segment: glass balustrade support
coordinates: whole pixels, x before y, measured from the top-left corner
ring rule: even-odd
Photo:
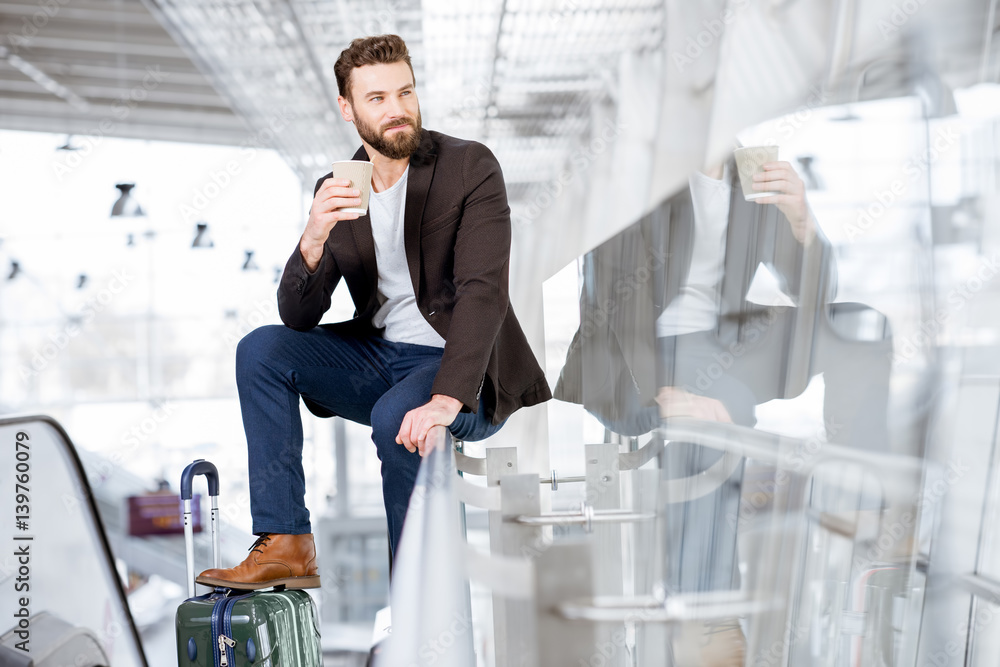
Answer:
[[[541,514],[540,491],[537,474],[506,474],[500,478],[502,518],[500,525],[500,543],[505,556],[533,559],[544,557],[550,546],[543,528],[509,520],[512,516]],[[506,615],[502,625],[507,635],[504,642],[497,640],[498,659],[497,666],[505,664],[510,667],[537,667],[551,663],[539,660],[540,638],[549,639],[539,626],[540,620],[537,599],[532,601],[507,600],[504,609]],[[500,651],[504,651],[505,663],[500,662]],[[516,462],[509,469],[516,470]]]
[[[990,577],[979,574],[969,573],[959,577],[958,581],[960,586],[965,590],[974,595],[989,601],[995,604],[1000,604],[1000,582]]]
[[[512,602],[499,595],[492,595],[495,663],[496,667],[514,667],[517,663],[510,658],[511,652],[509,647],[510,637],[507,618],[515,612],[511,609],[518,604],[527,607],[526,603]],[[518,473],[516,447],[492,447],[486,449],[485,462],[487,489],[501,488],[501,478]],[[492,554],[511,555],[505,548],[503,537],[504,524],[501,510],[489,510],[490,549]]]
[[[586,624],[570,621],[559,613],[558,608],[568,600],[593,597],[595,576],[592,546],[586,541],[571,540],[554,543],[537,557],[534,607],[537,620],[537,662],[538,666],[612,665],[624,657],[626,650],[623,641],[609,641],[607,636],[622,626],[616,621],[607,625],[596,623]]]
[[[583,528],[590,536],[589,545],[593,570],[591,595],[622,595],[624,591],[623,532],[619,521],[607,520],[613,517],[628,519],[630,515],[623,513],[621,494],[621,481],[619,467],[619,444],[615,443],[585,444],[584,449],[586,484],[586,499],[581,505],[581,512],[584,516]],[[624,628],[619,623],[594,627],[597,642],[615,644],[615,635],[623,632]],[[625,667],[626,652],[622,649],[607,657],[606,667]],[[599,512],[603,520],[593,521]]]
[[[487,476],[487,459],[470,456],[461,451],[455,451],[456,468],[461,473],[480,476]]]
[[[583,525],[589,533],[593,524],[600,523],[621,523],[643,521],[655,519],[655,513],[645,512],[636,512],[628,510],[595,510],[592,506],[584,504],[580,511],[559,511],[546,513],[538,515],[515,515],[505,520],[525,525],[534,526]]]
[[[577,483],[586,482],[586,476],[575,476],[559,477],[556,470],[553,469],[549,477],[540,477],[540,484],[550,484],[553,491],[559,490],[558,489],[559,484],[572,483]]]
[[[770,609],[779,609],[783,606],[781,602],[756,599],[738,591],[718,591],[690,594],[677,594],[664,599],[653,596],[599,596],[569,600],[557,606],[557,614],[568,620],[596,623],[613,622],[644,624],[670,624],[694,621],[706,621],[730,619],[736,617],[749,617]]]

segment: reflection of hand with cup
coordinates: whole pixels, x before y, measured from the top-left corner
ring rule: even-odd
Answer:
[[[357,219],[366,210],[358,208],[367,204],[367,196],[365,190],[370,190],[370,176],[371,172],[369,167],[367,183],[358,183],[359,186],[368,185],[364,188],[352,187],[352,178],[334,177],[327,178],[316,192],[305,229],[300,240],[299,249],[308,270],[315,271],[322,258],[326,241],[334,226],[340,221]]]
[[[778,160],[778,146],[758,146],[735,149],[736,160],[744,195],[747,200],[762,204],[775,204],[788,220],[795,238],[801,243],[809,244],[815,236],[815,225],[805,197],[805,184],[789,162]]]
[[[736,163],[744,197],[748,201],[773,194],[772,192],[756,192],[754,186],[754,177],[763,172],[763,165],[778,161],[778,146],[767,145],[769,146],[754,146],[737,148],[734,152]]]

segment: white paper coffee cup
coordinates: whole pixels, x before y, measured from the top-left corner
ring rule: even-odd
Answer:
[[[373,170],[373,163],[369,161],[350,160],[346,161],[337,161],[332,164],[332,174],[334,179],[348,179],[352,182],[349,187],[360,190],[361,203],[359,207],[343,208],[342,211],[363,214],[367,213],[371,188],[371,181]]]

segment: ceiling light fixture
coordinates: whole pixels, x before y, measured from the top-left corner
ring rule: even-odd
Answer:
[[[248,250],[244,252],[246,256],[245,261],[242,267],[242,270],[247,271],[255,271],[260,269],[253,259],[254,251]]]
[[[196,235],[192,244],[192,248],[214,248],[214,242],[211,238],[208,232],[208,224],[203,222],[196,223]]]
[[[135,183],[120,183],[115,186],[121,193],[118,199],[114,204],[111,213],[111,217],[138,217],[146,215],[141,207],[131,194],[131,190],[135,187]]]
[[[55,150],[60,151],[76,151],[80,150],[80,146],[74,145],[73,142],[73,134],[68,134],[64,143]]]

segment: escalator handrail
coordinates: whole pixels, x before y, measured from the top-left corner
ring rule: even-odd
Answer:
[[[72,466],[82,490],[81,504],[87,508],[95,527],[100,548],[105,558],[115,593],[119,598],[125,619],[134,639],[142,667],[148,667],[148,662],[146,658],[141,640],[127,600],[127,596],[114,563],[114,556],[94,499],[94,495],[81,460],[69,435],[55,419],[46,415],[27,415],[29,416],[6,417],[0,418],[0,427],[43,423],[52,428],[58,435],[67,458]]]

